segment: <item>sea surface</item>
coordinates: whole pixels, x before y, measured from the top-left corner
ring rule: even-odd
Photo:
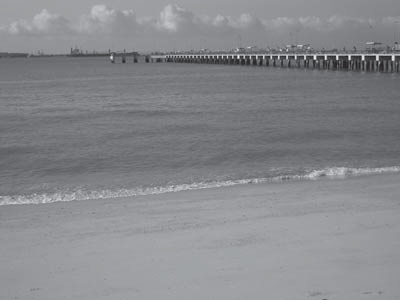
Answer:
[[[53,58],[0,59],[0,205],[38,203],[120,197],[243,184],[292,180],[312,180],[322,178],[345,178],[359,175],[400,172],[400,74],[312,70],[246,66],[182,64],[162,63],[112,64],[105,58]]]

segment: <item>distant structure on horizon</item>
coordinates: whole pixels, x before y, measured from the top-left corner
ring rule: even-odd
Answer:
[[[0,52],[0,58],[8,58],[12,57],[10,58],[23,57],[27,57],[30,55],[27,53],[14,53],[4,52]]]
[[[70,53],[68,56],[78,57],[85,56],[106,56],[110,55],[111,50],[99,52],[99,51],[94,50],[90,52],[86,50],[87,51],[84,51],[76,46],[74,47],[76,48],[71,47],[70,49]]]

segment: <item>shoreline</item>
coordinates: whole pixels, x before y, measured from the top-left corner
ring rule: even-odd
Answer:
[[[399,236],[400,232],[400,174],[362,176],[343,179],[327,179],[254,184],[113,199],[60,202],[42,205],[9,205],[0,207],[0,238],[2,245],[0,252],[0,298],[9,299],[206,299],[240,299],[247,297],[254,299],[337,299],[396,299],[400,292],[397,280],[400,276]]]
[[[250,178],[203,182],[185,183],[173,185],[148,187],[139,187],[130,189],[126,188],[119,190],[106,189],[97,191],[88,191],[76,190],[65,194],[61,192],[51,193],[24,195],[0,196],[0,207],[9,205],[40,204],[47,204],[59,202],[85,201],[103,199],[107,200],[134,197],[158,195],[187,191],[205,190],[219,188],[227,188],[237,186],[242,186],[256,184],[267,184],[314,181],[325,180],[348,180],[354,178],[366,176],[400,174],[400,166],[393,166],[391,167],[369,168],[359,168],[337,167],[317,169],[301,175],[278,175],[273,177],[261,178]]]

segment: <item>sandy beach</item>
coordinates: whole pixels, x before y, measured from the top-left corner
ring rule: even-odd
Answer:
[[[398,299],[400,292],[400,176],[396,174],[361,177],[345,179],[274,183],[182,192],[132,198],[70,202],[39,205],[0,206],[0,299],[97,299],[315,299]]]

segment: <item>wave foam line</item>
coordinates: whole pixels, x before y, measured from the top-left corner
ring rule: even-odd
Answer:
[[[343,178],[353,176],[357,176],[374,175],[390,173],[396,173],[400,172],[400,166],[391,166],[393,167],[370,168],[358,168],[338,167],[328,168],[320,170],[315,170],[304,176],[302,176],[306,179],[317,179],[322,177],[337,178]]]
[[[57,202],[62,202],[117,198],[152,195],[193,190],[207,189],[249,184],[257,184],[271,182],[276,182],[304,180],[316,180],[322,178],[344,178],[352,176],[377,175],[377,174],[396,173],[400,173],[400,166],[392,166],[394,167],[372,168],[355,168],[339,167],[327,168],[319,170],[314,170],[303,175],[285,175],[268,178],[259,178],[218,181],[204,182],[154,187],[129,189],[111,190],[91,191],[75,190],[77,191],[62,193],[64,192],[24,195],[0,196],[0,206],[7,205],[30,204],[45,204]]]

